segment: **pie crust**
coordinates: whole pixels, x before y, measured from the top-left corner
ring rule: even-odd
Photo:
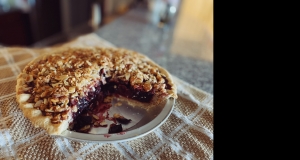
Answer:
[[[146,56],[140,53],[131,50],[120,48],[104,48],[92,47],[90,48],[74,48],[58,49],[53,52],[41,55],[26,65],[22,72],[17,77],[16,94],[17,101],[25,117],[29,119],[35,127],[39,127],[44,128],[50,135],[58,135],[68,129],[70,123],[73,121],[74,113],[79,112],[80,100],[88,97],[90,93],[95,92],[97,86],[109,86],[116,88],[112,95],[117,97],[121,100],[126,100],[130,105],[143,107],[147,109],[152,107],[171,97],[177,99],[177,89],[168,71],[161,67]]]

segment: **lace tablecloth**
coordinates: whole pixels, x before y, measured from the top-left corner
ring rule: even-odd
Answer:
[[[39,49],[16,47],[0,47],[0,160],[5,159],[38,159],[36,160],[46,159],[135,159],[139,160],[144,159],[200,159],[206,160],[213,159],[213,97],[212,95],[193,86],[175,77],[174,80],[178,88],[178,99],[176,100],[174,108],[170,116],[165,123],[150,133],[140,138],[124,142],[103,143],[91,142],[84,142],[67,139],[68,138],[53,137],[49,135],[42,129],[33,127],[29,121],[23,116],[21,111],[18,107],[15,96],[16,77],[28,62],[39,55],[59,47],[92,46],[113,47],[112,44],[94,34],[89,34],[80,37],[68,43],[56,46]]]

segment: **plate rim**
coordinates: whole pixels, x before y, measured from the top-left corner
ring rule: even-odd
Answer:
[[[162,125],[168,118],[171,114],[174,108],[175,102],[175,98],[170,97],[172,98],[167,99],[166,103],[162,110],[161,111],[154,119],[142,126],[133,130],[127,131],[126,130],[126,134],[115,133],[111,134],[102,134],[100,135],[96,134],[92,134],[76,132],[67,130],[62,133],[61,135],[57,135],[57,137],[62,137],[67,138],[73,140],[87,142],[100,142],[104,143],[117,142],[122,142],[136,139],[144,136],[150,133],[154,130]],[[134,134],[134,132],[138,132],[140,134]],[[161,119],[161,121],[157,121],[157,122],[154,120],[158,120]],[[105,135],[109,135],[109,137],[105,137]],[[83,138],[78,138],[81,137]]]

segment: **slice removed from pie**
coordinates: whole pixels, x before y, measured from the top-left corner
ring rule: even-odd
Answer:
[[[67,129],[81,132],[85,132],[89,130],[91,126],[85,124],[106,125],[101,123],[105,118],[105,113],[111,106],[111,101],[113,97],[124,100],[131,105],[141,107],[148,109],[156,105],[169,98],[177,98],[177,89],[169,73],[146,56],[140,53],[130,50],[119,48],[95,48],[76,48],[60,49],[50,53],[41,55],[26,65],[17,78],[16,93],[17,101],[25,117],[29,119],[35,127],[39,127],[44,128],[50,135],[58,135]],[[75,120],[79,118],[87,123],[81,124]]]

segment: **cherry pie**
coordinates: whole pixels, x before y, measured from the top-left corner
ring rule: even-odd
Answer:
[[[91,127],[107,126],[104,121],[106,115],[104,114],[111,106],[112,97],[121,100],[125,100],[131,105],[143,107],[147,109],[154,106],[171,97],[177,98],[176,87],[169,73],[164,69],[142,54],[130,50],[118,48],[93,48],[77,48],[56,50],[55,52],[42,55],[26,65],[23,70],[17,78],[16,93],[18,103],[24,114],[35,126],[44,128],[49,134],[58,135],[68,129],[86,133]],[[129,123],[131,119],[127,119],[119,115],[114,116],[119,122]],[[76,120],[80,117],[80,121]]]

